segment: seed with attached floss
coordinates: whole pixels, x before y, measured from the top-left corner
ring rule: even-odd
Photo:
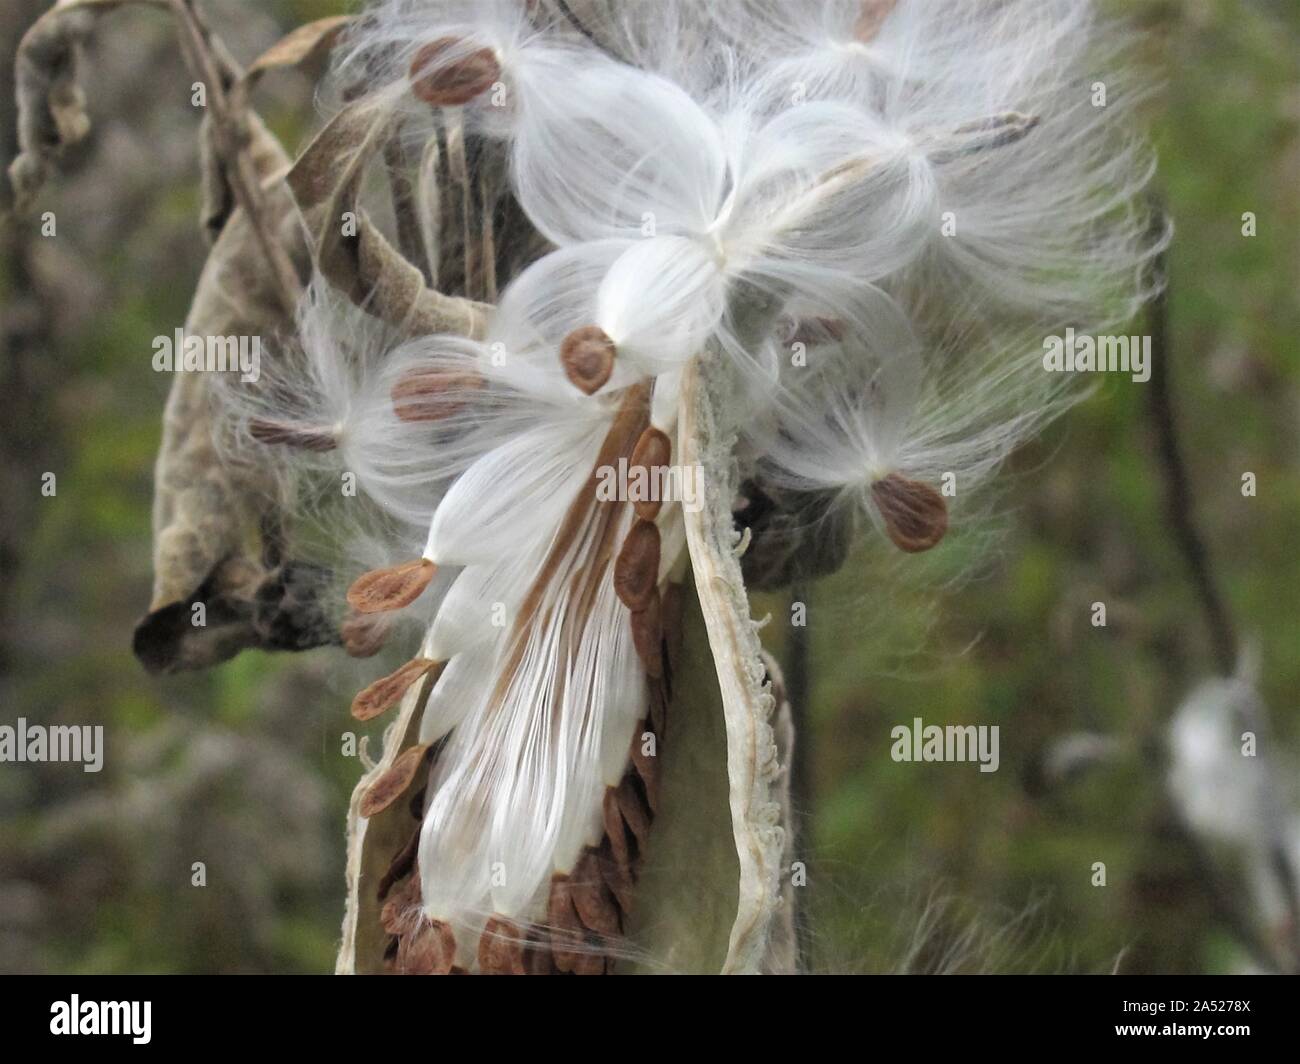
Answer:
[[[360,721],[368,721],[380,715],[397,703],[411,686],[433,670],[440,669],[442,663],[426,658],[417,658],[405,663],[392,673],[375,681],[359,692],[352,702],[351,711],[353,717]]]
[[[443,37],[426,44],[418,50],[410,65],[411,91],[419,99],[435,107],[464,105],[489,90],[501,77],[500,65],[493,51],[487,48],[471,49],[466,41],[453,37]]]
[[[560,358],[568,379],[585,394],[591,395],[601,388],[609,379],[612,374],[616,349],[612,340],[599,326],[591,325],[572,330],[563,340],[560,350]]]
[[[900,549],[909,553],[917,553],[931,549],[941,541],[947,530],[948,518],[946,502],[939,492],[927,484],[904,477],[897,473],[891,473],[871,485],[872,497],[883,519],[890,539]]]
[[[639,519],[629,531],[615,563],[613,578],[616,595],[633,612],[647,609],[656,590],[660,560],[660,533],[655,523]]]
[[[629,474],[638,476],[641,483],[650,484],[656,483],[658,471],[667,469],[671,462],[672,445],[668,436],[660,429],[650,426],[642,433],[633,450],[629,464]],[[637,517],[652,522],[657,516],[662,505],[662,499],[641,499],[633,501],[633,507]],[[645,473],[635,473],[639,469]]]
[[[455,957],[455,937],[451,928],[444,920],[421,921],[417,929],[400,939],[396,961],[398,970],[406,974],[417,975],[440,975],[452,973]]]
[[[424,743],[410,747],[397,757],[391,766],[372,783],[362,798],[359,808],[360,816],[367,818],[373,817],[387,808],[408,788],[421,768],[432,744]]]
[[[370,658],[382,649],[392,627],[390,620],[381,615],[362,615],[353,610],[340,626],[340,637],[346,653],[353,658]]]
[[[432,561],[423,558],[383,569],[373,570],[362,575],[352,584],[347,593],[347,601],[357,611],[364,614],[376,613],[404,608],[421,595],[435,575],[437,568]]]
[[[412,422],[437,421],[452,416],[464,408],[468,398],[466,393],[485,387],[483,378],[471,372],[413,369],[402,375],[392,388],[390,394],[396,416],[403,421]]]
[[[649,678],[656,679],[662,675],[663,662],[662,651],[663,630],[661,620],[660,599],[658,588],[653,588],[646,607],[631,614],[631,629],[634,647]]]
[[[298,449],[321,453],[332,451],[337,447],[337,441],[332,428],[279,421],[261,418],[252,418],[249,423],[249,433],[256,440],[264,444],[289,446]]]

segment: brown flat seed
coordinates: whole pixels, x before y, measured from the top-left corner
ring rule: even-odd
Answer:
[[[651,815],[646,798],[635,775],[627,774],[618,788],[617,797],[620,810],[637,843],[638,850],[643,850],[648,841],[651,825]]]
[[[474,373],[415,369],[403,374],[392,388],[390,394],[396,416],[403,421],[412,422],[436,421],[449,417],[465,407],[468,392],[483,388],[485,383],[482,377]]]
[[[425,658],[417,658],[405,663],[392,673],[373,682],[356,695],[351,706],[351,713],[358,721],[368,721],[378,716],[399,702],[408,689],[428,673],[441,667],[442,663]]]
[[[545,938],[545,932],[535,928],[529,930],[527,943],[524,952],[524,962],[526,974],[533,975],[550,975],[555,974],[557,970],[554,964],[549,941]]]
[[[579,917],[586,928],[602,936],[613,937],[621,934],[621,918],[617,901],[605,883],[600,870],[596,851],[589,848],[583,852],[568,882],[569,893]]]
[[[411,835],[407,843],[394,855],[377,888],[377,900],[384,901],[392,889],[394,884],[414,869],[418,848],[420,833],[418,828]]]
[[[657,679],[663,675],[663,632],[661,618],[660,596],[657,588],[652,588],[652,593],[644,609],[633,612],[630,619],[633,644],[647,674],[652,679]]]
[[[433,106],[457,106],[467,103],[491,88],[501,78],[501,68],[493,50],[486,48],[469,50],[463,41],[455,37],[442,37],[422,46],[417,52],[410,65],[411,91],[419,99]]]
[[[490,975],[523,975],[528,973],[525,963],[525,943],[523,934],[519,927],[508,919],[494,915],[487,920],[479,941],[478,958],[480,973]]]
[[[591,395],[601,388],[609,379],[612,374],[616,349],[614,343],[599,326],[591,325],[572,330],[563,340],[560,350],[560,358],[568,379],[585,394]]]
[[[548,902],[547,920],[551,930],[552,954],[555,965],[561,972],[573,972],[580,956],[572,947],[582,942],[582,925],[569,892],[568,877],[563,874],[556,874],[552,879],[551,890]]]
[[[364,615],[352,611],[340,626],[340,635],[345,652],[352,657],[362,659],[372,657],[381,650],[391,630],[391,621],[382,615]]]
[[[628,830],[624,820],[618,796],[618,788],[607,787],[603,798],[602,811],[604,828],[612,859],[621,873],[630,881],[635,882],[636,877],[633,865],[633,856],[628,836]]]
[[[455,941],[453,932],[445,922],[437,920],[424,920],[414,931],[400,938],[396,960],[396,969],[404,974],[419,975],[438,975],[451,973],[455,957]]]
[[[613,576],[615,589],[620,600],[632,611],[646,609],[656,588],[660,561],[660,534],[656,525],[649,521],[637,520],[630,529],[616,560]]]
[[[421,898],[419,879],[418,875],[412,875],[405,880],[394,890],[381,909],[380,922],[386,932],[393,935],[402,936],[417,930],[422,917],[419,908]]]
[[[603,880],[616,899],[621,911],[625,913],[631,913],[635,896],[634,883],[630,875],[618,866],[612,852],[607,838],[598,851],[598,864]]]
[[[644,484],[654,484],[659,482],[659,471],[669,469],[671,462],[672,446],[669,438],[661,429],[651,426],[643,431],[634,448],[629,463],[629,472],[642,467],[646,472],[640,475]],[[637,500],[632,503],[637,517],[650,521],[656,518],[662,506],[662,500]]]
[[[347,602],[361,614],[377,613],[403,608],[420,596],[436,574],[437,568],[432,561],[422,558],[383,569],[373,570],[362,575],[352,584],[347,593]]]
[[[574,976],[597,976],[606,974],[607,957],[597,952],[585,951],[576,955],[575,961],[571,970]]]
[[[890,539],[900,549],[909,553],[923,552],[932,548],[941,541],[948,528],[947,506],[941,494],[929,485],[904,477],[897,473],[891,473],[872,485],[872,497],[882,516]]]
[[[426,743],[415,745],[400,754],[389,768],[371,784],[362,799],[359,809],[360,815],[367,818],[373,817],[387,808],[406,790],[418,773],[432,744]]]
[[[326,427],[282,422],[255,417],[249,421],[249,434],[259,442],[270,445],[281,445],[321,453],[336,449],[337,441],[332,430]]]

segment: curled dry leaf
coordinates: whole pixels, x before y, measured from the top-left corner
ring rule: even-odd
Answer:
[[[478,338],[485,333],[488,307],[467,298],[447,295],[428,286],[420,267],[406,260],[374,226],[357,202],[358,189],[368,161],[385,146],[393,117],[390,109],[366,99],[347,106],[324,127],[295,163],[286,178],[313,234],[316,265],[329,282],[364,310],[396,328],[417,335],[449,333]]]
[[[352,16],[342,15],[319,19],[296,28],[259,56],[248,68],[242,80],[246,88],[253,86],[265,74],[273,70],[308,66],[321,64],[342,33],[353,20]]]

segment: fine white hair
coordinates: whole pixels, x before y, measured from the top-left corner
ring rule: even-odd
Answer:
[[[1135,100],[1122,49],[1089,0],[568,0],[384,0],[371,6],[335,67],[338,86],[402,110],[422,137],[448,119],[506,152],[512,196],[554,249],[509,281],[480,340],[428,335],[392,345],[368,325],[344,356],[338,337],[358,334],[338,299],[315,289],[302,316],[303,378],[281,410],[244,410],[245,418],[318,425],[336,434],[337,447],[308,461],[341,460],[370,499],[404,529],[427,529],[424,561],[458,570],[421,649],[446,665],[425,711],[423,740],[445,739],[434,765],[419,850],[424,912],[453,925],[479,926],[491,912],[525,923],[542,919],[549,876],[570,870],[583,847],[599,844],[601,794],[620,779],[647,691],[623,605],[608,580],[588,590],[581,574],[607,557],[610,529],[575,507],[627,394],[645,388],[653,427],[673,436],[680,370],[704,351],[721,351],[736,362],[754,412],[745,425],[745,452],[769,483],[831,495],[886,530],[903,549],[925,549],[939,482],[950,476],[962,499],[1079,390],[1044,370],[1042,340],[1068,327],[1083,332],[1126,320],[1150,293],[1153,261],[1169,238],[1149,217],[1142,193],[1154,163],[1129,121]],[[393,404],[410,376],[439,382],[439,417],[405,419]],[[450,108],[427,103],[472,61],[489,70],[493,85]],[[762,336],[739,332],[731,309],[739,293],[756,290],[777,308]],[[681,555],[680,507],[668,503],[659,514],[665,576]],[[593,337],[583,356],[612,354],[612,363],[588,382],[564,360],[577,335]],[[511,620],[509,634],[487,616],[496,602]]]

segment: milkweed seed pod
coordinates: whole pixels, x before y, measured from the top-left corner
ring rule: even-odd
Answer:
[[[1166,241],[1140,208],[1151,160],[1127,127],[1123,59],[1086,0],[715,0],[568,0],[391,0],[374,4],[344,36],[332,76],[347,104],[288,179],[303,204],[353,205],[368,152],[415,160],[398,221],[423,261],[405,261],[369,227],[351,244],[320,230],[320,271],[299,312],[299,385],[235,410],[245,438],[286,464],[353,471],[362,505],[384,518],[389,562],[351,584],[348,649],[373,652],[356,617],[415,619],[425,630],[409,661],[357,695],[355,716],[391,719],[383,754],[353,799],[350,904],[340,971],[601,973],[644,964],[646,947],[690,963],[652,930],[672,925],[671,886],[646,857],[678,853],[685,821],[721,809],[732,884],[729,929],[707,962],[730,972],[770,969],[782,854],[780,722],[743,589],[808,579],[839,566],[856,531],[876,529],[881,549],[920,554],[961,533],[969,499],[1012,449],[1073,398],[1068,379],[1043,370],[1042,337],[1124,319],[1142,302],[1151,259]],[[680,681],[705,646],[720,708],[679,715],[702,691]],[[1099,66],[1114,68],[1106,108],[1095,108],[1081,87]],[[350,151],[333,194],[323,160],[335,141]]]

